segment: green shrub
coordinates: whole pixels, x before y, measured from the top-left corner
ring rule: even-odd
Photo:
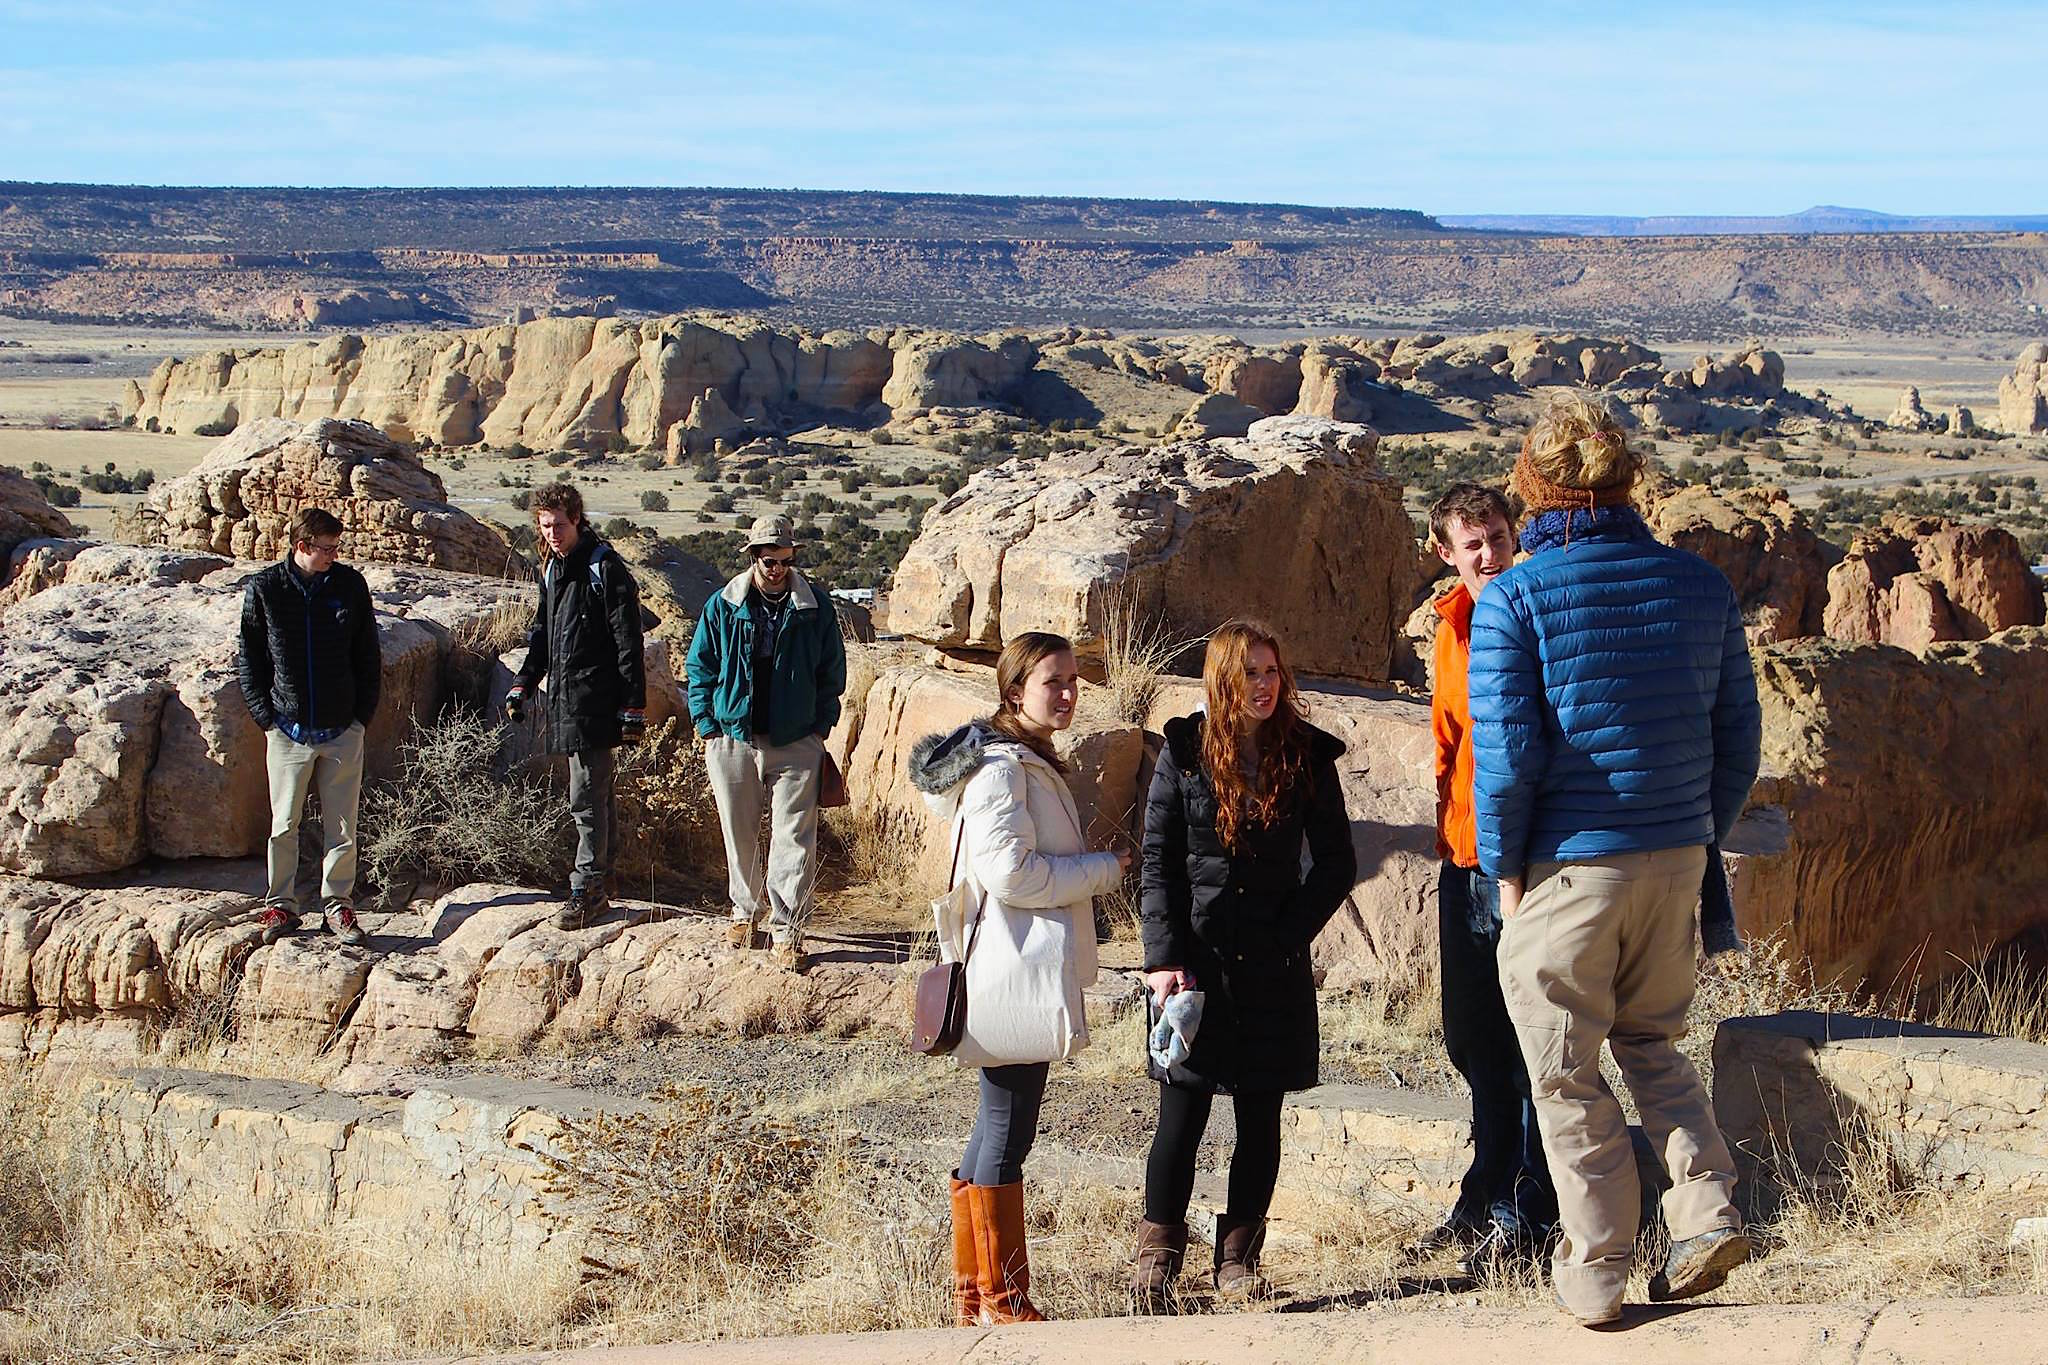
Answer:
[[[194,434],[205,437],[222,437],[230,434],[235,430],[236,422],[230,419],[224,419],[202,424],[194,429]]]
[[[640,505],[643,511],[652,512],[666,512],[670,510],[670,502],[665,493],[657,490],[646,490],[640,494]]]

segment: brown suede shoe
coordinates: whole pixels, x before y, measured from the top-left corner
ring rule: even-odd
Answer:
[[[727,935],[728,947],[737,950],[751,950],[762,946],[760,933],[752,924],[736,921],[728,924]]]
[[[971,1186],[955,1172],[950,1180],[953,1255],[954,1326],[975,1326],[980,1311],[979,1268],[974,1208],[968,1194]]]
[[[1030,1278],[1024,1223],[1024,1202],[1022,1182],[998,1186],[969,1185],[968,1192],[974,1216],[978,1249],[979,1325],[990,1326],[1047,1320],[1028,1298]]]
[[[1141,1220],[1129,1291],[1131,1312],[1135,1315],[1162,1315],[1174,1313],[1176,1307],[1174,1288],[1184,1263],[1188,1232],[1186,1224],[1166,1225]]]
[[[1213,1278],[1218,1293],[1235,1298],[1263,1298],[1271,1295],[1272,1287],[1257,1271],[1265,1235],[1265,1219],[1235,1219],[1224,1217],[1218,1219]]]

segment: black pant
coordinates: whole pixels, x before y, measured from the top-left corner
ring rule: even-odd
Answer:
[[[979,1186],[1007,1185],[1021,1181],[1023,1165],[1035,1139],[1038,1118],[1049,1072],[1049,1062],[983,1068],[980,1072],[980,1095],[977,1116],[959,1168],[959,1177]]]
[[[1439,903],[1443,1027],[1449,1059],[1471,1089],[1474,1155],[1450,1217],[1473,1228],[1495,1221],[1511,1233],[1537,1240],[1556,1222],[1556,1198],[1537,1126],[1526,1066],[1504,1000],[1497,964],[1501,924],[1497,882],[1446,860],[1440,866]]]
[[[1184,1224],[1193,1189],[1198,1151],[1212,1109],[1212,1090],[1162,1083],[1160,1087],[1160,1116],[1146,1168],[1145,1218],[1152,1223],[1170,1226]],[[1230,1162],[1227,1216],[1234,1220],[1255,1220],[1265,1217],[1276,1185],[1281,1153],[1281,1112],[1284,1090],[1233,1092],[1236,1138]]]

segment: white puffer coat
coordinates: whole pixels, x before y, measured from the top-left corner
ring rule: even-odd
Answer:
[[[964,1036],[952,1055],[962,1066],[981,1067],[1070,1058],[1088,1042],[1082,991],[1096,978],[1098,967],[1092,898],[1115,887],[1122,874],[1115,854],[1087,852],[1085,834],[1065,779],[1040,755],[977,722],[947,735],[930,735],[913,747],[909,776],[943,823],[949,855],[956,832],[962,836],[958,873],[979,908],[980,926],[966,964],[968,1013]]]

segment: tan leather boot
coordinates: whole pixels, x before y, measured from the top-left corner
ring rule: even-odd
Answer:
[[[1272,1293],[1271,1285],[1257,1272],[1265,1234],[1265,1219],[1235,1219],[1224,1217],[1218,1219],[1215,1250],[1214,1283],[1219,1294],[1240,1298],[1264,1298]]]
[[[968,1192],[972,1187],[955,1172],[950,1181],[953,1249],[954,1326],[975,1326],[980,1309],[979,1268],[974,1210]]]
[[[1021,1182],[998,1186],[971,1185],[968,1191],[973,1210],[978,1246],[979,1325],[989,1326],[1046,1320],[1028,1298],[1030,1279],[1024,1223],[1024,1196]]]
[[[1141,1220],[1132,1276],[1129,1287],[1131,1312],[1143,1315],[1169,1314],[1175,1311],[1174,1287],[1184,1263],[1188,1232],[1185,1222],[1171,1226]]]

